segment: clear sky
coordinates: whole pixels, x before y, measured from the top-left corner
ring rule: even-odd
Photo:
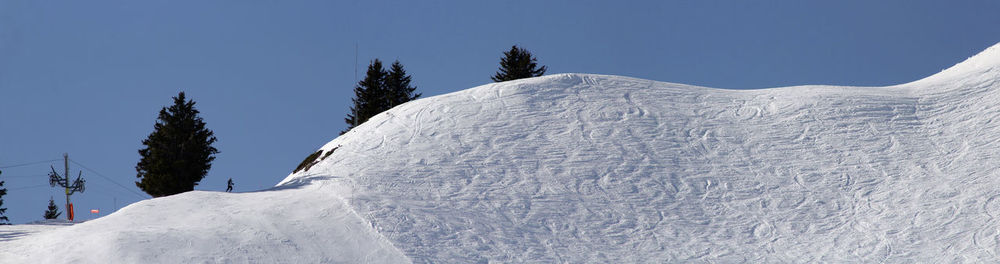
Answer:
[[[60,162],[16,165],[61,158],[62,152],[86,167],[87,191],[73,196],[78,219],[92,219],[89,209],[101,209],[101,215],[146,197],[134,184],[140,142],[150,133],[159,109],[171,103],[171,97],[184,90],[195,102],[209,128],[217,134],[219,153],[211,171],[196,190],[223,191],[227,179],[234,178],[236,192],[269,188],[285,177],[300,161],[346,128],[344,121],[355,81],[355,47],[360,75],[373,58],[402,62],[425,98],[489,83],[502,53],[515,43],[532,51],[551,73],[600,73],[721,88],[746,89],[812,84],[879,86],[909,82],[936,73],[1000,41],[1000,1],[395,1],[112,1],[0,0],[0,168],[8,193],[2,199],[13,224],[39,220],[51,196],[62,208],[64,191],[47,186],[48,165],[62,166]],[[71,163],[73,174],[83,168]]]

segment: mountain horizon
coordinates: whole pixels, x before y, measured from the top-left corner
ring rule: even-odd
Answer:
[[[814,85],[748,90],[718,89],[607,75],[568,73],[497,83],[412,101],[372,117],[365,123],[323,145],[309,168],[289,174],[272,189],[234,194],[198,191],[138,202],[105,217],[75,225],[30,232],[0,242],[0,258],[23,262],[349,262],[387,263],[594,262],[985,262],[1000,254],[1000,206],[1000,163],[992,162],[1000,148],[1000,104],[1000,47],[999,43],[939,73],[913,82],[883,87],[855,87]],[[319,112],[317,123],[337,119]]]

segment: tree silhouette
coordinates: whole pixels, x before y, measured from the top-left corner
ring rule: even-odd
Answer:
[[[53,199],[50,196],[50,201],[46,211],[44,213],[44,219],[54,219],[58,218],[61,214],[61,213],[58,209],[57,205],[55,204]]]
[[[386,71],[379,59],[374,59],[368,67],[365,78],[354,87],[355,96],[352,100],[352,105],[345,121],[348,125],[347,130],[340,132],[343,134],[366,121],[372,117],[391,108],[417,98],[422,94],[414,92],[416,88],[410,85],[412,77],[408,75],[399,61],[395,61],[391,66],[390,71]]]
[[[195,102],[190,100],[185,100],[185,92],[180,92],[177,97],[173,97],[174,102],[172,106],[162,108],[157,121],[154,125],[154,130],[142,143],[145,147],[138,151],[141,157],[136,166],[137,176],[140,180],[135,183],[139,188],[154,197],[160,197],[190,191],[204,178],[211,166],[211,162],[215,159],[214,155],[220,152],[211,145],[217,141],[212,131],[206,128],[203,119],[197,115],[201,112],[194,108]]]
[[[527,50],[514,45],[510,50],[503,53],[505,55],[501,58],[499,70],[491,79],[496,82],[500,82],[526,78],[542,76],[548,68],[545,66],[538,67],[536,58]]]
[[[418,93],[414,94],[416,87],[410,86],[411,76],[408,75],[399,61],[395,61],[391,66],[384,83],[386,91],[386,97],[385,99],[388,105],[386,110],[409,101],[419,98],[422,94]]]
[[[7,191],[5,188],[3,188],[4,181],[0,181],[0,225],[9,225],[9,218],[4,215],[7,209],[3,207],[3,196],[6,195]],[[2,171],[0,171],[0,174],[2,174]]]

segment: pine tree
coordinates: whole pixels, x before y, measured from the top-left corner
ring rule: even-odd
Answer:
[[[44,213],[44,219],[57,219],[61,214],[61,213],[58,209],[57,205],[54,202],[53,198],[50,197],[50,201],[46,211]]]
[[[388,104],[387,110],[404,103],[418,98],[422,95],[419,93],[414,94],[416,87],[410,86],[411,76],[407,75],[401,63],[397,59],[391,66],[385,81],[385,87],[387,91],[387,96],[386,100]]]
[[[0,225],[10,225],[8,217],[5,216],[6,208],[3,207],[3,196],[6,195],[7,191],[5,188],[3,188],[4,181],[0,181]],[[2,174],[2,171],[0,171],[0,174]]]
[[[537,67],[537,58],[533,57],[531,53],[525,49],[520,48],[514,44],[510,50],[503,53],[504,55],[501,59],[499,71],[495,75],[490,78],[494,81],[499,82],[541,76],[548,70],[546,66]]]
[[[191,100],[185,100],[185,94],[181,92],[174,98],[174,105],[162,108],[159,113],[158,120],[154,125],[154,130],[142,143],[145,147],[138,151],[141,157],[136,166],[137,176],[140,180],[135,183],[139,188],[154,197],[167,196],[192,190],[211,168],[211,162],[215,159],[214,155],[220,152],[211,145],[217,141],[212,131],[206,128],[203,119],[197,115],[201,113],[194,108],[195,102]]]
[[[388,106],[384,103],[385,93],[384,84],[386,79],[387,73],[383,68],[380,60],[376,59],[369,65],[365,78],[358,83],[354,90],[355,96],[352,100],[353,105],[350,109],[350,112],[345,120],[348,125],[348,129],[340,133],[342,134],[365,122],[371,117],[383,111]]]
[[[387,72],[379,59],[374,59],[368,67],[365,78],[358,83],[354,90],[355,96],[352,100],[352,105],[345,121],[349,127],[340,133],[343,134],[366,121],[370,118],[393,107],[417,98],[422,94],[418,93],[414,94],[416,88],[410,85],[412,77],[407,75],[401,63],[396,60],[391,66],[391,70]]]

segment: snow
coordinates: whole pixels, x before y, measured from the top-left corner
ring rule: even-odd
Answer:
[[[1000,48],[1000,44],[926,79],[889,87],[802,86],[753,90],[725,90],[606,75],[562,74],[486,85],[404,104],[384,113],[325,145],[315,167],[289,175],[272,189],[240,194],[193,192],[139,202],[109,216],[74,225],[27,232],[25,227],[0,227],[0,261],[16,263],[118,262],[123,263],[260,262],[303,263],[472,263],[541,262],[545,263],[686,262],[994,262],[1000,259],[1000,162],[1000,122],[994,122],[1000,112]]]
[[[7,263],[402,263],[410,261],[377,233],[372,232],[370,226],[344,204],[343,200],[323,190],[323,183],[307,186],[286,186],[264,191],[237,194],[197,191],[135,203],[105,217],[70,226],[46,229],[23,225],[0,228],[0,262]],[[21,237],[4,241],[5,234]]]
[[[961,63],[946,69],[939,73],[918,81],[908,84],[912,86],[935,86],[935,83],[941,84],[951,81],[961,81],[962,79],[975,80],[995,79],[996,72],[1000,66],[1000,45],[995,45],[974,56],[969,58]],[[966,87],[966,85],[949,85],[953,88],[961,88]]]

